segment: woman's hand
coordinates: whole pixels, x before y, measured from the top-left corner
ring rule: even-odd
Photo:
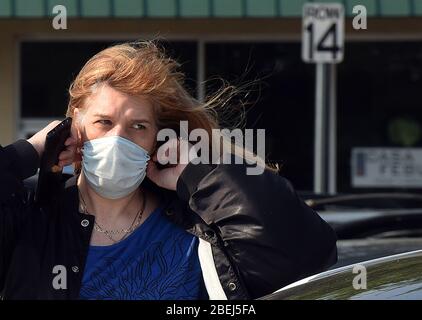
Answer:
[[[151,158],[147,166],[147,177],[154,183],[163,188],[176,191],[176,188],[178,179],[189,162],[189,161],[196,157],[195,148],[187,141],[176,139],[170,139],[155,152]],[[157,167],[157,163],[163,164],[168,163],[165,168],[161,169]],[[173,159],[176,154],[177,159]]]
[[[58,166],[62,168],[65,166],[70,165],[75,161],[80,160],[80,155],[78,155],[76,151],[77,149],[77,141],[74,128],[72,126],[72,131],[71,135],[65,142],[65,149],[60,153]],[[40,157],[41,157],[44,151],[45,142],[48,132],[57,126],[61,121],[56,120],[48,124],[48,125],[44,128],[27,140],[36,150]]]

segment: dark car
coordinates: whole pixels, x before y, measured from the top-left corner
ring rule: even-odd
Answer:
[[[281,289],[276,292],[261,298],[264,300],[418,300],[422,299],[422,250],[410,252],[377,259],[324,272],[299,281]]]
[[[422,196],[418,194],[406,193],[361,193],[363,194],[323,195],[301,194],[304,201],[321,215],[335,230],[338,238],[338,262],[333,268],[400,253],[422,249]]]

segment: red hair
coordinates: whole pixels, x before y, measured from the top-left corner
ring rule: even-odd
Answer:
[[[105,83],[117,90],[134,97],[145,96],[153,103],[158,129],[169,128],[179,132],[180,121],[184,120],[188,121],[189,132],[198,128],[206,130],[210,139],[210,144],[217,142],[211,129],[219,129],[218,113],[215,108],[219,106],[225,106],[228,99],[223,98],[227,95],[230,100],[235,93],[235,87],[227,86],[221,90],[205,103],[199,101],[190,95],[184,86],[184,74],[179,71],[180,64],[165,54],[163,49],[154,41],[142,41],[131,43],[126,43],[113,46],[101,51],[90,59],[81,70],[69,88],[70,98],[66,115],[73,118],[75,108],[84,109],[86,100],[92,93],[96,85]],[[247,152],[243,153],[243,149],[235,152],[247,158]],[[219,137],[223,142],[223,148],[227,146],[224,138]],[[77,172],[80,168],[80,162],[75,165]]]

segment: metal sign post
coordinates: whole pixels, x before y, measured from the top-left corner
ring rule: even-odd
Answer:
[[[306,63],[316,63],[315,123],[314,186],[314,192],[336,194],[336,63],[340,63],[343,59],[344,45],[344,7],[340,4],[325,4],[310,3],[303,6],[303,13],[302,58]]]

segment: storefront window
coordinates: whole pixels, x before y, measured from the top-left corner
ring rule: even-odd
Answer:
[[[68,87],[85,63],[95,54],[116,42],[87,41],[83,42],[35,42],[22,42],[21,47],[21,118],[48,118],[63,117],[66,111],[68,100]],[[182,64],[182,69],[187,75],[186,84],[192,94],[196,94],[197,47],[195,42],[180,42],[163,43],[169,54]]]
[[[415,191],[422,190],[422,172],[419,173],[421,161],[418,148],[422,148],[422,44],[418,42],[372,42],[368,43],[346,43],[345,61],[339,65],[338,80],[338,167],[337,174],[338,188],[340,192],[360,191],[401,190]],[[353,180],[356,174],[366,178],[362,180]],[[356,167],[357,173],[353,174],[352,166]]]
[[[246,100],[257,103],[247,107],[247,121],[246,128],[256,129],[261,128],[266,128],[266,151],[269,160],[282,164],[282,174],[291,180],[295,187],[301,190],[313,190],[314,101],[314,66],[301,62],[300,43],[219,43],[206,44],[206,71],[207,79],[223,78],[236,85],[247,83],[257,79],[261,85],[249,87],[253,89]],[[214,90],[222,83],[216,80],[208,82],[208,92]]]

